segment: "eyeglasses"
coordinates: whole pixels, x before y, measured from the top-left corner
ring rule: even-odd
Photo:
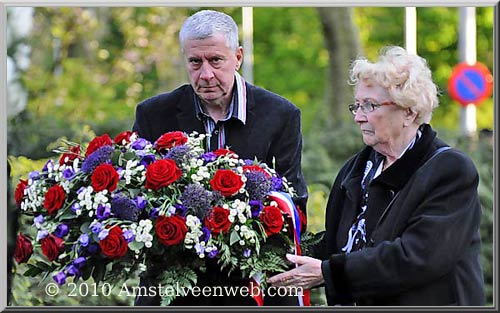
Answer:
[[[376,102],[371,100],[367,100],[363,102],[362,103],[358,102],[353,103],[355,104],[350,104],[348,107],[349,111],[354,115],[355,115],[358,109],[361,108],[362,112],[366,114],[371,112],[375,110],[377,108],[381,106],[386,105],[395,104],[395,103],[391,101],[387,101],[379,103]]]

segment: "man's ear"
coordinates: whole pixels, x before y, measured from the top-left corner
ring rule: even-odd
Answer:
[[[235,69],[237,72],[240,68],[243,61],[244,51],[243,53],[243,49],[241,46],[237,48],[235,54],[237,61],[236,67]]]

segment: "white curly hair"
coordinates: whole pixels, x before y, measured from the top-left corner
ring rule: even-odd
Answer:
[[[419,125],[430,122],[433,110],[439,105],[438,94],[438,89],[432,78],[432,73],[425,59],[417,55],[408,53],[404,48],[396,46],[389,46],[383,48],[380,53],[379,58],[375,63],[370,62],[365,58],[359,58],[351,64],[349,79],[350,79],[350,84],[356,86],[361,81],[371,84],[377,84],[385,88],[395,103],[399,106],[405,108],[409,108],[417,114],[415,122]]]

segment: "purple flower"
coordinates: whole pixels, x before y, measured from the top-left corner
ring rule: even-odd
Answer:
[[[190,184],[186,186],[186,187],[180,198],[182,205],[190,210],[195,215],[201,219],[203,221],[208,211],[212,206],[212,201],[214,198],[212,193],[199,184]]]
[[[79,209],[80,210],[81,207],[79,203],[75,203],[71,206],[71,210],[76,213]]]
[[[135,237],[132,231],[128,229],[127,229],[123,232],[123,236],[128,243],[132,242],[133,241]]]
[[[90,239],[89,235],[87,234],[84,234],[80,235],[80,236],[78,240],[82,246],[86,247],[87,246],[88,246]]]
[[[36,180],[38,179],[40,174],[39,171],[33,171],[29,173],[29,179]]]
[[[201,155],[201,158],[206,162],[204,163],[212,162],[216,160],[217,156],[214,152],[206,152]]]
[[[81,268],[85,265],[86,261],[86,258],[84,257],[80,257],[76,258],[73,262],[73,263],[76,267],[80,269]]]
[[[52,160],[48,160],[45,164],[42,170],[44,172],[48,172],[48,169],[51,168],[52,170],[53,166],[53,162]]]
[[[211,233],[208,227],[204,226],[203,226],[201,230],[202,230],[202,235],[200,236],[200,240],[207,242],[210,238],[211,237]]]
[[[70,264],[72,265],[69,265],[66,269],[67,274],[70,276],[79,276],[80,272],[78,268],[74,265]]]
[[[175,204],[174,207],[176,210],[177,211],[173,213],[176,213],[181,216],[185,217],[187,212],[187,207],[181,204]]]
[[[144,209],[147,203],[147,200],[143,197],[139,195],[140,196],[137,196],[135,200],[136,206],[140,209]]]
[[[283,187],[283,182],[282,178],[276,177],[272,177],[271,180],[271,190],[274,191],[282,191]]]
[[[99,220],[103,220],[109,217],[111,213],[111,210],[109,206],[101,204],[99,204],[96,210],[96,215]]]
[[[259,216],[264,206],[262,202],[257,200],[250,200],[249,203],[251,210],[252,217],[255,218]]]
[[[134,141],[131,145],[131,148],[135,150],[143,150],[150,142],[147,140],[143,138],[138,138],[138,139]]]
[[[253,161],[249,159],[245,159],[244,162],[245,165],[249,166],[254,165],[254,161]]]
[[[67,225],[63,223],[63,224],[58,225],[56,229],[54,230],[53,234],[58,237],[61,238],[62,238],[69,233],[69,229],[68,225]]]
[[[81,193],[86,191],[86,188],[82,186],[83,187],[80,187],[77,191],[78,196],[80,193],[81,195]]]
[[[34,218],[34,222],[37,227],[39,227],[44,223],[44,219],[43,215],[38,215],[38,216]]]
[[[111,210],[114,215],[119,218],[124,220],[137,221],[139,217],[141,210],[137,205],[137,202],[129,198],[123,194],[119,193],[112,197],[111,204]]]
[[[109,163],[113,154],[114,150],[113,146],[110,145],[106,145],[99,148],[88,156],[83,163],[81,169],[84,173],[89,174],[93,172],[96,167],[104,163]]]
[[[109,234],[109,230],[107,229],[103,229],[99,232],[98,237],[100,240],[104,240]]]
[[[271,189],[271,182],[264,173],[257,171],[251,171],[244,174],[247,179],[245,187],[249,195],[249,200],[263,200],[269,193]]]
[[[150,213],[150,217],[156,219],[159,215],[159,208],[152,208]]]
[[[200,243],[196,243],[194,247],[197,254],[199,255],[204,253],[204,249],[202,245]]]
[[[215,246],[214,249],[208,253],[208,257],[211,258],[215,258],[217,256],[218,252],[217,248]]]
[[[251,250],[249,249],[245,249],[243,253],[243,256],[246,258],[250,257],[251,253]]]
[[[67,168],[63,171],[63,177],[68,180],[70,180],[75,177],[75,173],[73,169],[74,168],[69,167]]]
[[[66,276],[64,272],[62,271],[57,274],[53,276],[53,279],[58,283],[56,284],[61,285],[65,284],[66,280]]]
[[[142,156],[140,164],[146,166],[154,162],[156,159],[155,155],[151,154],[147,154],[147,155]]]
[[[97,234],[101,231],[102,225],[100,222],[94,222],[94,224],[93,222],[91,226],[90,224],[90,229],[93,233]]]
[[[36,240],[38,241],[48,236],[48,234],[49,234],[47,230],[42,229],[37,232],[37,238]]]
[[[175,146],[170,149],[166,155],[165,158],[167,158],[175,161],[175,163],[179,166],[184,163],[187,163],[189,159],[193,157],[191,153],[190,152],[190,148],[186,145],[178,145],[180,146]]]

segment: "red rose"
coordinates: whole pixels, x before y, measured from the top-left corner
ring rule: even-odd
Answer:
[[[71,165],[75,159],[79,157],[80,152],[81,148],[78,144],[77,146],[73,146],[69,148],[69,151],[63,154],[62,155],[59,160],[59,164],[61,165],[65,164],[67,165]]]
[[[163,244],[168,246],[180,244],[184,239],[187,232],[187,227],[185,223],[185,218],[178,215],[174,215],[167,217],[162,215],[158,217],[155,227],[159,240]]]
[[[18,207],[20,206],[24,196],[24,192],[26,187],[29,181],[20,179],[19,182],[16,187],[14,195],[16,204]]]
[[[157,190],[163,187],[165,187],[171,184],[181,177],[182,171],[179,169],[174,161],[170,159],[162,159],[164,160],[159,160],[152,163],[146,167],[146,182],[145,187],[148,189]]]
[[[49,261],[54,261],[64,249],[64,240],[52,234],[49,234],[49,235],[42,239],[41,242],[41,247],[43,254],[47,257]]]
[[[86,157],[87,157],[92,153],[101,147],[107,145],[111,145],[113,144],[108,134],[103,134],[105,135],[95,137],[89,144],[86,151],[85,156]]]
[[[188,139],[184,133],[180,131],[172,131],[174,132],[169,132],[164,134],[155,141],[154,148],[159,152],[161,152],[166,149],[169,149],[175,146],[182,145],[186,143]]]
[[[231,223],[228,218],[229,216],[229,211],[221,207],[217,206],[212,208],[207,216],[205,220],[205,226],[207,226],[212,233],[216,234],[223,233],[227,233],[231,225]]]
[[[97,166],[94,171],[91,177],[92,185],[95,192],[99,192],[106,189],[110,192],[115,190],[117,186],[119,179],[119,175],[113,166],[109,164],[102,164]]]
[[[28,261],[33,252],[33,249],[32,244],[30,238],[26,236],[22,233],[20,233],[17,237],[16,242],[16,246],[15,250],[14,257],[17,263],[22,263]]]
[[[228,149],[224,149],[222,148],[214,151],[214,153],[218,156],[216,157],[224,156],[228,155],[234,158],[238,158],[238,155],[233,151]]]
[[[224,196],[228,197],[233,195],[237,193],[244,184],[241,176],[230,170],[221,169],[223,170],[217,170],[214,176],[210,182],[212,189],[220,192]]]
[[[52,215],[58,211],[62,206],[64,203],[66,195],[64,190],[60,185],[56,184],[49,188],[45,194],[44,205],[50,215]]]
[[[264,173],[268,179],[269,178],[272,176],[266,170],[261,167],[257,165],[244,165],[243,168],[243,172],[250,172],[254,171]]]
[[[114,139],[114,143],[118,145],[125,145],[129,143],[130,143],[130,137],[136,132],[130,131],[124,131],[117,135]]]
[[[99,241],[99,243],[102,253],[106,256],[111,259],[118,259],[122,257],[127,253],[128,249],[128,244],[123,235],[123,231],[119,226],[115,226],[109,230],[109,232],[105,239]]]
[[[263,209],[260,215],[260,219],[263,223],[266,234],[268,236],[279,233],[283,227],[284,219],[280,209],[274,206],[267,206],[263,208]]]

